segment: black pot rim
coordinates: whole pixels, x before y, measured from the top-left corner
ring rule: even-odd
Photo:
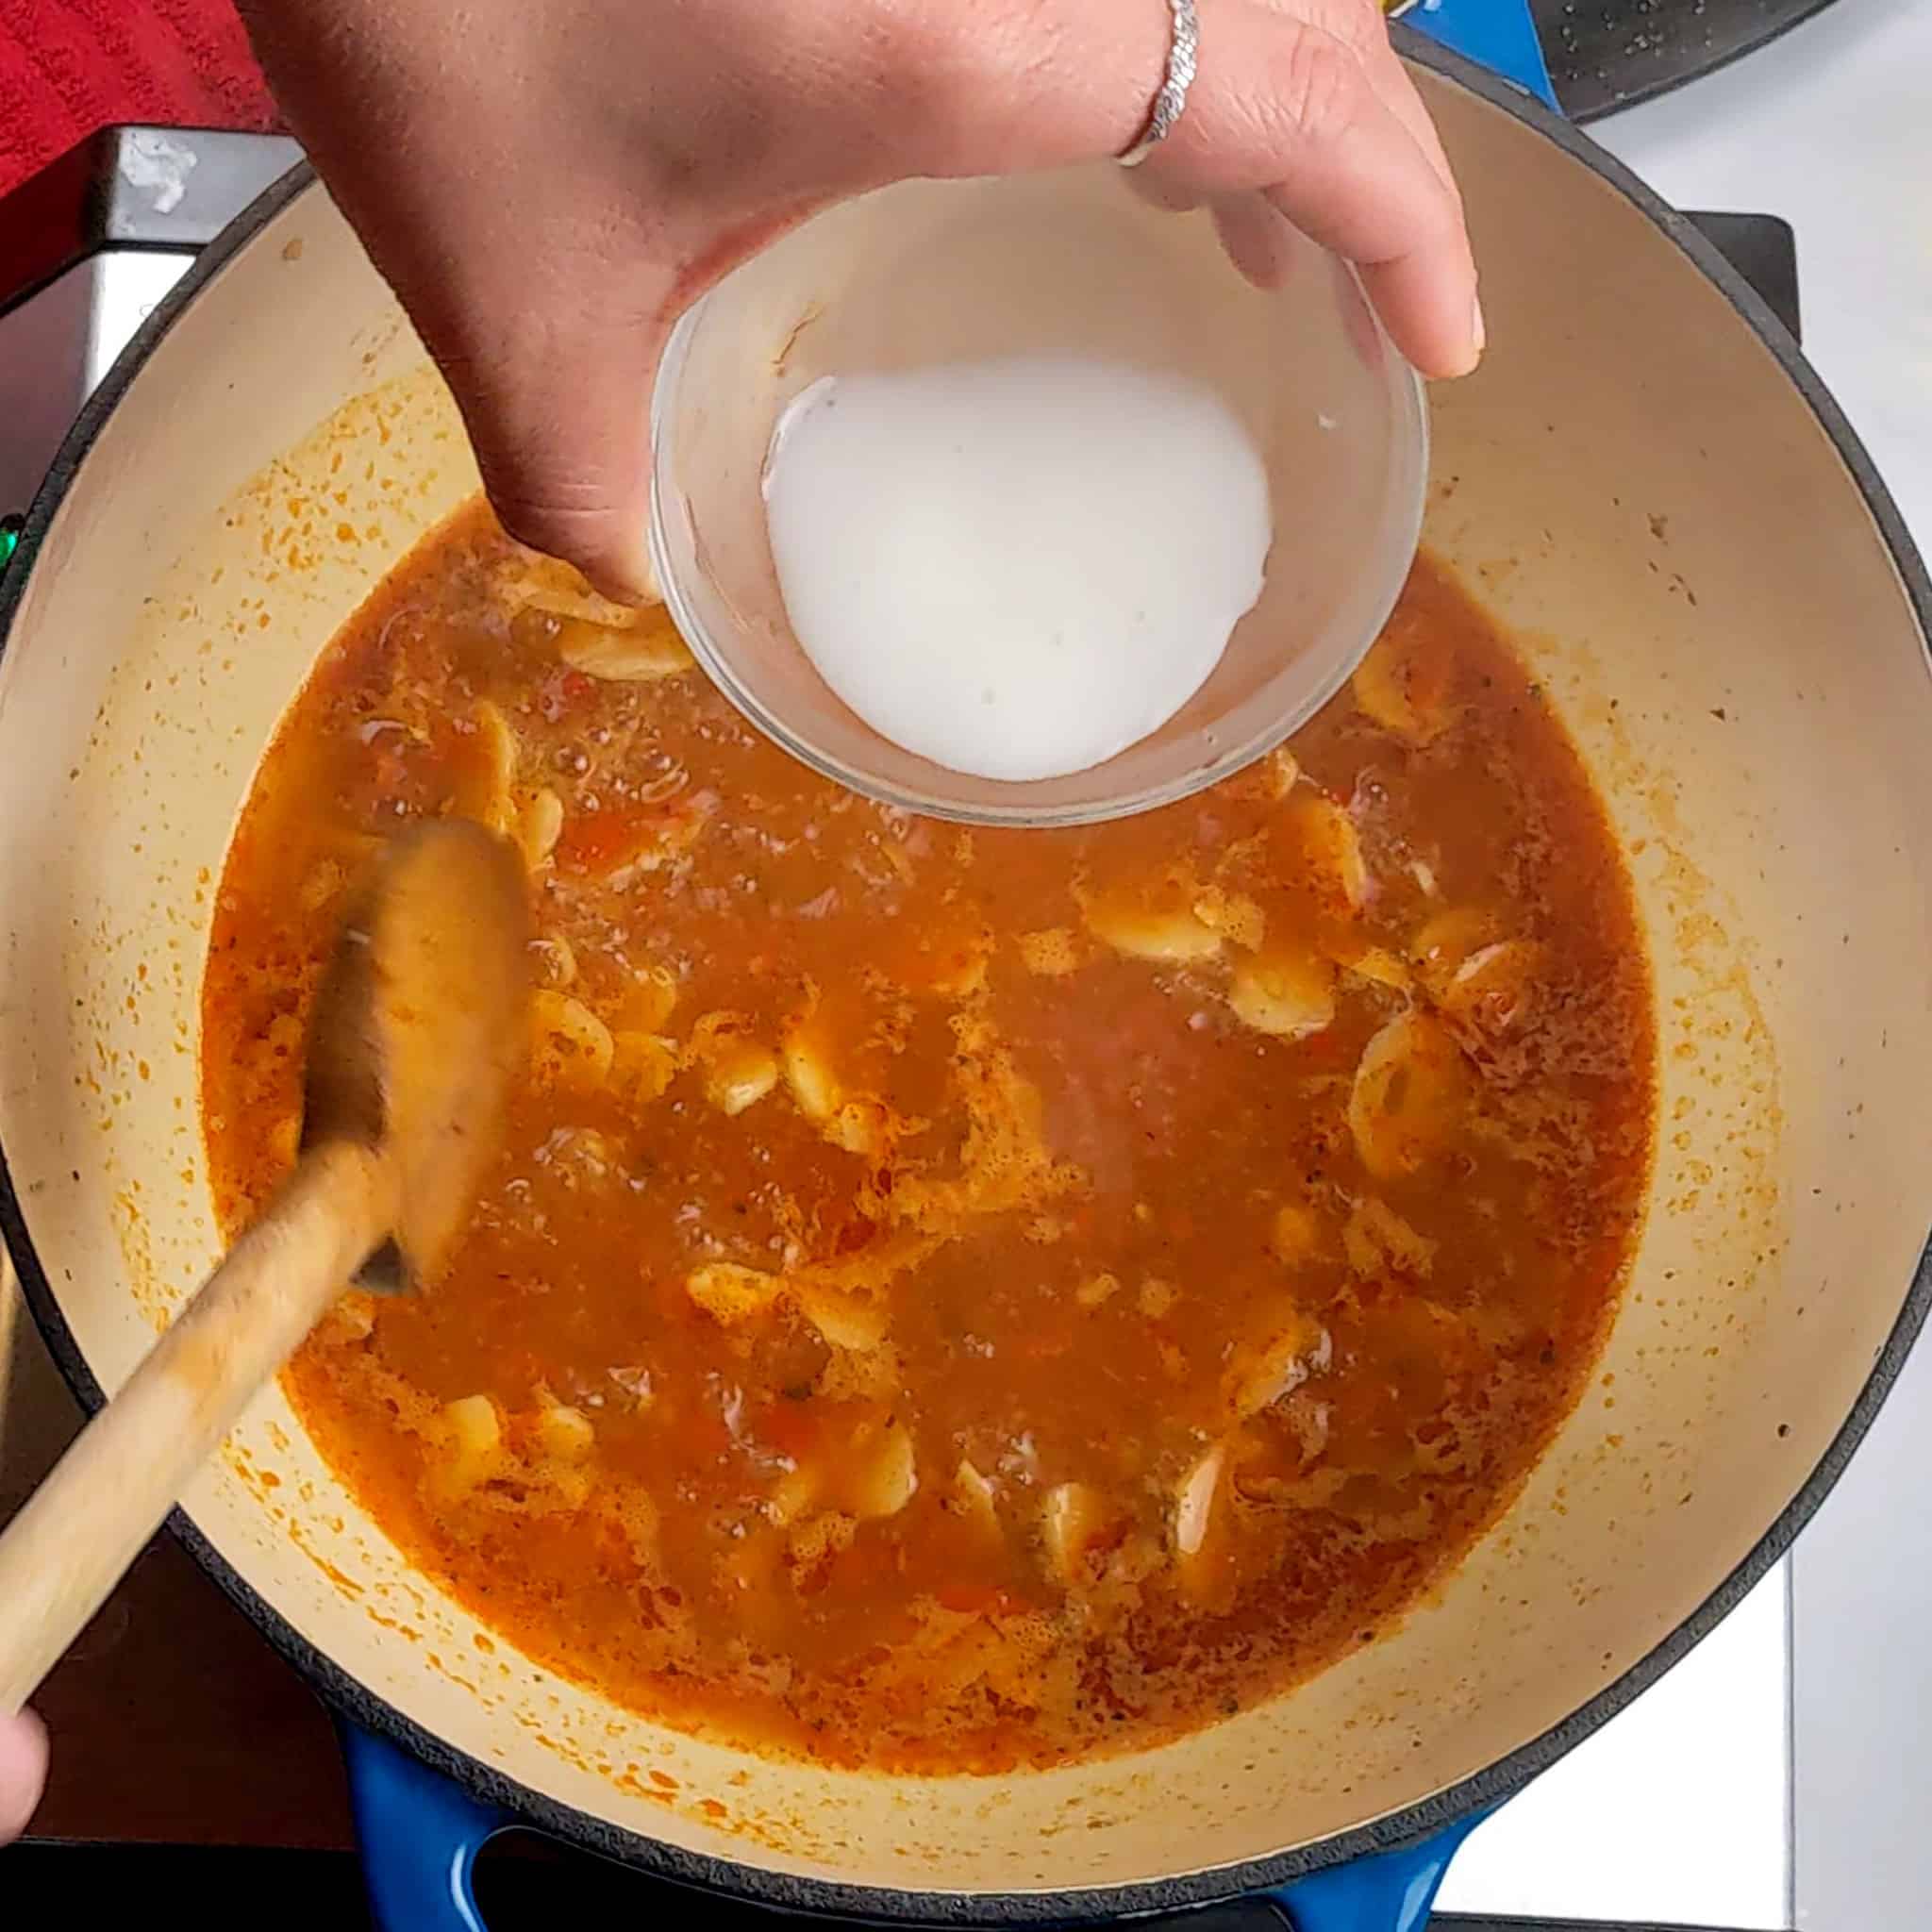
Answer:
[[[485,1804],[553,1836],[666,1880],[791,1911],[912,1924],[1025,1925],[1168,1911],[1286,1886],[1312,1872],[1416,1842],[1505,1800],[1617,1713],[1711,1632],[1782,1555],[1834,1486],[1900,1372],[1932,1303],[1932,1241],[1927,1241],[1885,1344],[1839,1432],[1772,1526],[1703,1603],[1635,1664],[1557,1724],[1479,1772],[1413,1806],[1308,1844],[1232,1865],[1132,1884],[1078,1890],[968,1893],[909,1890],[812,1879],[684,1850],[629,1831],[530,1790],[445,1742],[369,1690],[305,1638],[239,1575],[182,1510],[168,1519],[173,1533],[272,1644],[345,1718],[394,1741]],[[1932,638],[1932,581],[1873,462],[1837,405],[1765,303],[1704,237],[1613,158],[1538,102],[1397,25],[1402,52],[1519,119],[1627,197],[1716,285],[1803,396],[1855,482],[1888,547],[1924,640]],[[141,329],[78,416],[29,512],[17,555],[0,581],[0,652],[4,652],[32,564],[55,514],[118,400],[176,318],[234,255],[315,180],[305,163],[268,190],[213,242]],[[41,1332],[68,1383],[90,1414],[106,1399],[66,1320],[27,1229],[4,1148],[0,1148],[0,1225]]]

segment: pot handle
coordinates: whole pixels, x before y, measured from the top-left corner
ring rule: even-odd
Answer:
[[[1561,112],[1527,0],[1410,0],[1395,13],[1403,25],[1508,81],[1550,108]]]
[[[455,1783],[384,1739],[344,1723],[339,1730],[371,1918],[378,1932],[485,1932],[471,1883],[475,1857],[489,1839],[516,1822],[510,1814],[475,1799]]]
[[[485,1932],[471,1883],[475,1857],[489,1839],[517,1823],[512,1814],[475,1799],[450,1780],[381,1738],[344,1723],[340,1732],[372,1919],[378,1932]],[[1179,1918],[1149,1917],[1134,1922],[1148,1932],[1170,1926],[1210,1932],[1219,1925],[1255,1929],[1269,1912],[1291,1932],[1423,1932],[1448,1865],[1469,1833],[1489,1812],[1459,1819],[1417,1843],[1358,1857],[1266,1893],[1187,1912]]]
[[[1142,1932],[1260,1932],[1271,1924],[1291,1932],[1424,1932],[1448,1865],[1467,1836],[1489,1813],[1485,1811],[1455,1822],[1423,1840],[1325,1869],[1282,1888],[1170,1917],[1138,1918],[1133,1923]]]
[[[1420,1842],[1364,1857],[1324,1870],[1267,1895],[1295,1932],[1423,1932],[1448,1866],[1469,1833],[1490,1813],[1484,1811],[1456,1821]]]

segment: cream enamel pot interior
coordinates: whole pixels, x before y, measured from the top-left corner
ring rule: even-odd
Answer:
[[[1709,1629],[1818,1503],[1895,1372],[1927,1300],[1924,1094],[1932,1062],[1932,592],[1863,455],[1775,324],[1714,255],[1580,138],[1452,60],[1423,75],[1466,190],[1484,273],[1491,350],[1479,376],[1438,392],[1429,541],[1513,626],[1613,803],[1654,947],[1663,1087],[1653,1200],[1632,1283],[1592,1388],[1510,1513],[1432,1602],[1301,1690],[1162,1751],[1000,1780],[891,1780],[755,1759],[656,1727],[529,1665],[414,1575],[312,1448],[278,1391],[261,1398],[184,1503],[192,1547],[327,1696],[494,1803],[633,1863],[780,1903],[918,1918],[1042,1921],[1171,1907],[1272,1884],[1470,1815],[1562,1752]],[[119,1382],[217,1252],[196,1112],[197,997],[211,906],[236,812],[274,724],[330,634],[401,552],[476,486],[454,410],[389,295],[322,191],[298,175],[256,205],[147,329],[64,453],[1,597],[0,764],[22,804],[0,858],[0,1124],[7,1233],[49,1340],[90,1401]]]

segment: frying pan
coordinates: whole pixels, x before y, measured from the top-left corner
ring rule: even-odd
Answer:
[[[1824,9],[1831,0],[1592,0],[1586,7],[1575,0],[1386,0],[1385,11],[1521,84],[1579,125],[1666,93],[1755,51]]]
[[[1585,7],[1573,0],[1530,0],[1538,35],[1545,53],[1557,104],[1578,125],[1658,97],[1750,54],[1821,12],[1831,0],[1596,0]]]
[[[1658,1154],[1634,1274],[1591,1387],[1506,1519],[1407,1619],[1295,1692],[1158,1751],[997,1779],[896,1779],[760,1759],[671,1732],[537,1668],[413,1573],[309,1443],[279,1391],[264,1395],[186,1498],[178,1533],[252,1618],[352,1724],[351,1763],[373,1888],[390,1926],[461,1925],[475,1844],[509,1816],[654,1873],[784,1907],[953,1924],[1075,1922],[1270,1892],[1305,1932],[1417,1924],[1457,1834],[1624,1704],[1713,1627],[1815,1510],[1870,1421],[1932,1298],[1922,1098],[1932,1065],[1932,590],[1885,491],[1838,410],[1762,304],[1690,227],[1557,118],[1454,57],[1406,42],[1464,184],[1484,272],[1491,349],[1480,375],[1438,393],[1429,541],[1513,630],[1602,786],[1629,859],[1654,959],[1662,1066]],[[476,487],[454,409],[392,301],[319,187],[298,170],[242,217],[144,329],[62,452],[0,591],[0,758],[18,828],[0,855],[0,1219],[53,1350],[88,1403],[117,1384],[218,1250],[196,1117],[197,991],[222,856],[260,751],[319,649],[405,548]]]

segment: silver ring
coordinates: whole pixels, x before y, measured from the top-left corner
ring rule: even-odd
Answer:
[[[1138,141],[1118,158],[1122,167],[1138,167],[1178,124],[1186,106],[1189,92],[1197,71],[1200,37],[1195,0],[1168,0],[1172,17],[1172,40],[1163,81],[1156,96],[1146,128]]]

